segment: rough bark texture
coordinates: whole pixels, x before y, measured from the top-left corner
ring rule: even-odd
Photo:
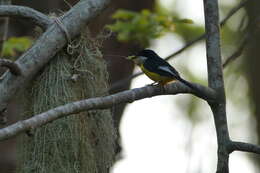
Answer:
[[[30,57],[30,53],[24,55],[19,59],[17,64],[22,67],[23,75],[17,76],[8,73],[4,76],[4,80],[1,83],[2,87],[6,81],[7,82],[6,86],[11,88],[7,89],[5,86],[1,91],[2,101],[10,101],[14,95],[16,95],[17,91],[25,85],[33,76],[41,70],[41,69],[67,42],[66,37],[64,37],[64,33],[58,25],[48,28],[49,30],[38,41],[39,44],[34,47],[30,49],[31,55]],[[72,9],[68,13],[63,16],[61,20],[71,36],[72,37],[77,36],[84,25],[92,18],[99,13],[104,6],[108,1],[85,1],[83,0]],[[96,120],[90,121],[92,126],[87,126],[92,130],[85,133],[91,134],[88,137],[92,139],[91,141],[102,139],[93,147],[95,142],[91,143],[92,150],[87,150],[93,155],[97,158],[93,159],[93,163],[92,166],[96,166],[96,168],[91,170],[98,172],[98,171],[107,172],[111,164],[114,156],[113,152],[108,151],[110,157],[105,157],[105,155],[101,153],[104,152],[104,148],[112,148],[107,146],[102,148],[97,148],[101,145],[105,144],[104,140],[104,136],[109,136],[110,140],[114,140],[113,135],[111,136],[104,134],[114,129],[113,128],[109,130],[102,127],[104,124],[108,125],[112,125],[112,121],[108,121],[100,119],[98,124]],[[50,22],[44,22],[49,20],[43,20],[43,23],[37,20],[41,18],[48,19],[47,15],[39,18],[37,17],[31,20],[37,24],[37,23],[44,28]],[[12,14],[16,16],[22,14],[22,16],[30,16],[36,14],[33,10],[32,12],[28,11],[24,13],[18,11]],[[13,154],[9,153],[8,155],[11,159],[4,159],[11,162],[12,167],[6,168],[13,172],[14,159]],[[104,133],[99,133],[104,135],[103,136],[95,137],[96,133],[102,131],[102,128]],[[7,146],[13,146],[15,140],[10,140],[11,144]],[[7,172],[7,171],[0,168],[1,172]],[[8,111],[8,116],[13,111]],[[104,159],[108,164],[103,164]],[[111,120],[110,114],[107,118]],[[105,169],[103,169],[107,171],[102,171],[102,166]],[[39,57],[44,57],[40,61]],[[87,167],[83,168],[81,163],[81,170]],[[8,117],[11,122],[12,118]],[[3,10],[8,8],[5,6]],[[75,123],[71,123],[72,127]],[[33,145],[25,145],[28,147]],[[81,148],[85,148],[83,144]],[[24,167],[25,171],[28,167]],[[31,68],[36,67],[36,70]],[[84,124],[85,121],[80,121]],[[10,7],[9,9],[11,12],[12,10]],[[32,26],[30,30],[32,33]],[[56,137],[53,135],[49,137]],[[48,47],[52,45],[52,48]],[[18,114],[16,111],[16,117]],[[9,151],[6,148],[5,151]],[[99,158],[95,156],[101,156]],[[34,56],[32,54],[36,53]],[[99,129],[99,131],[94,129]],[[84,128],[81,129],[84,131]],[[42,54],[40,53],[42,50]],[[101,89],[105,89],[104,87]],[[94,131],[93,133],[90,131]],[[23,10],[22,8],[19,9]],[[44,42],[47,41],[48,43]],[[45,50],[43,49],[48,48]],[[11,87],[9,86],[14,85]],[[99,123],[104,122],[106,123]],[[84,154],[80,155],[83,156]],[[41,148],[44,149],[44,147]],[[52,169],[52,167],[49,168]]]
[[[215,90],[217,95],[217,99],[213,102],[209,102],[209,104],[213,113],[215,125],[217,136],[218,150],[218,154],[217,173],[228,173],[229,171],[228,165],[229,153],[227,147],[230,141],[229,136],[226,117],[226,108],[225,93],[223,77],[221,57],[220,44],[219,22],[218,7],[218,0],[204,0],[205,27],[206,29],[206,45],[207,55],[208,77],[208,83],[209,87]]]
[[[0,110],[3,110],[6,106],[8,102],[17,92],[22,86],[26,85],[26,83],[36,75],[39,70],[43,68],[54,56],[67,42],[66,37],[64,37],[64,34],[60,27],[54,24],[55,25],[50,26],[46,32],[42,34],[42,35],[28,51],[19,58],[16,62],[21,68],[23,76],[15,76],[7,72],[4,79],[0,83],[0,91],[4,91],[0,93]],[[69,11],[65,14],[60,19],[64,26],[68,31],[71,38],[73,38],[80,33],[80,31],[85,24],[99,13],[100,13],[108,1],[102,0],[89,1],[83,0],[77,4]]]

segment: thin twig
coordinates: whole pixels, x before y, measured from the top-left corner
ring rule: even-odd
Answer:
[[[240,56],[241,56],[245,47],[247,42],[246,39],[241,43],[241,44],[237,50],[230,56],[227,58],[223,64],[223,68],[225,68],[228,64],[229,66],[229,62],[230,63],[236,59]]]
[[[96,109],[106,109],[112,107],[113,105],[125,103],[130,103],[141,99],[148,98],[160,95],[172,95],[184,93],[190,93],[195,95],[198,97],[211,100],[215,100],[215,94],[213,90],[207,87],[198,84],[194,84],[200,91],[200,93],[196,93],[188,87],[180,82],[174,82],[174,83],[166,85],[162,88],[161,86],[148,86],[125,91],[111,95],[107,96],[87,99],[66,104],[47,111],[37,115],[35,115],[30,118],[16,123],[7,127],[0,129],[0,141],[13,137],[19,133],[23,132],[32,128],[36,128],[68,115],[75,114],[80,112],[85,111]]]
[[[206,34],[204,33],[193,40],[187,43],[186,44],[186,45],[174,53],[166,57],[165,59],[168,60],[172,58],[181,53],[192,45],[202,40],[203,39],[205,39]],[[249,0],[244,0],[235,7],[229,11],[225,18],[220,22],[220,27],[223,27],[230,18],[238,11],[243,7],[245,6],[245,5],[248,1]]]
[[[168,60],[174,57],[175,57],[193,45],[198,42],[204,39],[205,39],[205,33],[197,37],[193,40],[188,42],[181,48],[172,54],[166,57],[165,60]],[[235,7],[232,9],[230,11],[224,19],[220,22],[220,26],[223,27],[230,18],[240,9],[248,2],[248,0],[244,0],[246,1],[243,1]],[[119,87],[129,81],[143,74],[142,72],[138,72],[138,73],[130,75],[131,76],[126,77],[126,78],[116,82],[117,83],[112,84],[110,88],[110,91],[114,90],[114,89]]]
[[[21,68],[16,63],[11,61],[12,60],[4,59],[0,59],[0,66],[8,68],[12,74],[17,75],[17,76],[22,74]]]
[[[203,40],[201,39],[205,39],[206,34],[204,33],[193,40],[187,43],[186,44],[186,45],[174,53],[166,57],[165,59],[168,60],[177,55],[181,53],[195,43],[198,43],[196,42]],[[229,11],[229,12],[224,19],[220,22],[220,26],[223,27],[230,18],[239,10],[249,1],[247,0],[240,2],[236,7],[235,7]]]
[[[221,27],[225,25],[229,18],[231,17],[238,11],[243,7],[245,6],[248,1],[249,3],[249,0],[244,0],[242,1],[238,4],[238,5],[231,9],[225,18],[221,21],[220,25]]]
[[[69,8],[70,10],[73,6],[66,0],[63,0],[65,3]]]

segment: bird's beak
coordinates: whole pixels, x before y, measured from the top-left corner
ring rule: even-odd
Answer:
[[[136,57],[137,56],[134,55],[126,57],[127,60],[132,60],[136,58]]]

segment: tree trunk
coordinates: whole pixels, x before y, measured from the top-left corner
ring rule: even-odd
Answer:
[[[256,120],[257,128],[256,127],[258,138],[258,144],[260,144],[259,140],[260,138],[260,106],[259,108],[260,100],[260,82],[259,78],[260,70],[259,65],[260,67],[260,51],[259,47],[260,43],[260,1],[250,1],[246,7],[246,9],[248,16],[249,20],[249,24],[247,32],[249,34],[248,47],[246,54],[245,63],[247,67],[247,76],[249,83],[251,94],[251,98],[254,104],[254,111]],[[260,168],[259,166],[260,160],[256,158],[256,164],[258,167],[259,170]]]

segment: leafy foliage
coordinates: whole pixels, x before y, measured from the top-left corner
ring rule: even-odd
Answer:
[[[182,38],[185,42],[189,42],[189,41],[193,40],[204,33],[205,32],[204,27],[205,26],[193,25],[188,25],[182,24],[178,24],[175,29],[175,33],[182,37]]]
[[[167,32],[174,32],[176,24],[181,23],[193,23],[193,21],[189,19],[175,19],[172,17],[164,14],[160,14],[154,13],[146,9],[145,9],[140,12],[136,12],[122,9],[117,11],[113,14],[112,18],[115,19],[115,23],[110,25],[107,25],[107,29],[108,28],[114,32],[118,33],[117,38],[120,41],[125,42],[129,41],[133,41],[137,42],[143,46],[147,46],[149,42],[149,40],[157,38],[161,36]]]
[[[32,43],[32,39],[28,37],[11,37],[6,41],[4,42],[3,47],[3,53],[1,53],[5,56],[12,56],[10,57],[16,56],[18,52],[22,52],[26,51],[30,46],[31,48]]]

